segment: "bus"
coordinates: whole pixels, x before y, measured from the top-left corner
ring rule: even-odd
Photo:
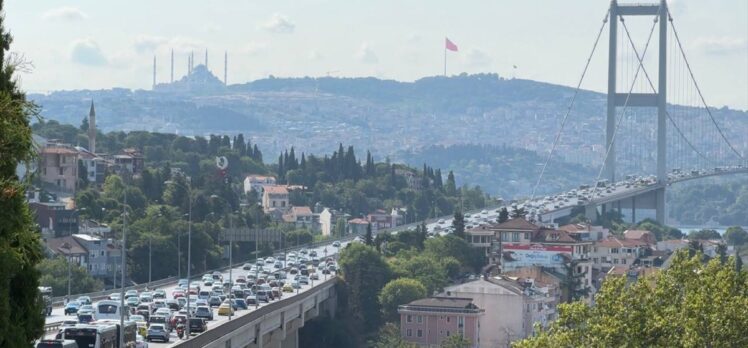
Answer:
[[[117,348],[118,343],[117,328],[113,325],[97,325],[79,324],[75,326],[63,328],[62,339],[76,341],[78,348]]]
[[[124,347],[119,348],[136,348],[136,338],[138,329],[135,321],[126,320],[124,323]],[[116,326],[116,331],[117,337],[119,337],[120,324],[120,320],[108,319],[98,320],[92,323],[93,325],[100,326]],[[118,339],[116,347],[120,344]]]
[[[40,301],[43,305],[42,309],[42,313],[46,316],[50,316],[52,312],[52,287],[38,287],[40,296]]]
[[[95,314],[94,316],[96,320],[111,319],[120,320],[120,301],[112,300],[103,300],[95,303]],[[125,312],[125,319],[127,319],[129,314],[127,310]]]

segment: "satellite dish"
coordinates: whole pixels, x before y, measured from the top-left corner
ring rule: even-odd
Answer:
[[[220,157],[216,157],[216,163],[217,167],[221,170],[224,170],[228,168],[228,159],[224,156],[218,156]]]

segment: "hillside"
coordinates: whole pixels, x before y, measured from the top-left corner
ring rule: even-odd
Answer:
[[[370,78],[269,78],[225,87],[208,71],[197,67],[194,74],[172,84],[161,84],[153,91],[118,89],[105,90],[62,91],[44,95],[34,94],[29,97],[42,107],[42,115],[46,118],[77,125],[87,113],[90,100],[95,99],[98,114],[97,123],[104,130],[144,130],[186,135],[231,134],[245,133],[254,143],[266,144],[263,150],[274,154],[293,146],[299,151],[323,153],[340,142],[354,144],[357,148],[370,150],[377,158],[394,157],[405,152],[419,152],[433,145],[448,147],[457,144],[471,144],[505,146],[546,154],[556,134],[573,92],[573,88],[528,80],[503,78],[495,74],[464,75],[448,77],[426,77],[413,82],[403,82]],[[596,168],[603,156],[605,95],[584,90],[579,96],[557,151],[557,159]],[[654,162],[650,139],[625,136],[621,148],[634,148],[647,163],[619,163],[622,173],[649,172]],[[723,108],[712,110],[730,139],[740,139],[748,130],[747,113]],[[635,123],[626,125],[635,133],[651,138],[652,117],[641,117]],[[712,143],[695,139],[695,145],[707,153]],[[575,167],[551,168],[553,172],[575,171]],[[455,161],[440,166],[455,168],[462,167]],[[748,147],[748,143],[736,142],[739,149]],[[500,189],[490,188],[490,192],[505,192]]]

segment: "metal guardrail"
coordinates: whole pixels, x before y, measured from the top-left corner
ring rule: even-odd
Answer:
[[[284,308],[295,302],[300,302],[312,296],[317,292],[309,290],[292,297],[286,298],[259,308],[245,315],[223,323],[205,332],[186,341],[183,341],[172,346],[172,348],[192,348],[203,347],[239,329],[244,326],[249,324],[265,315]],[[320,283],[316,287],[324,287],[328,285],[333,284],[338,280],[336,276]]]

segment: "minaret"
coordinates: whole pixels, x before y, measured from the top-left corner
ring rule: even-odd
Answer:
[[[91,102],[89,114],[88,119],[89,126],[88,130],[89,144],[89,148],[88,150],[92,153],[96,154],[96,118],[94,104],[93,99]]]
[[[172,48],[171,52],[171,56],[170,73],[171,71],[170,79],[170,83],[173,83],[174,81],[174,51]]]
[[[154,54],[153,61],[153,80],[152,89],[154,89],[155,91],[156,85],[156,57]]]

